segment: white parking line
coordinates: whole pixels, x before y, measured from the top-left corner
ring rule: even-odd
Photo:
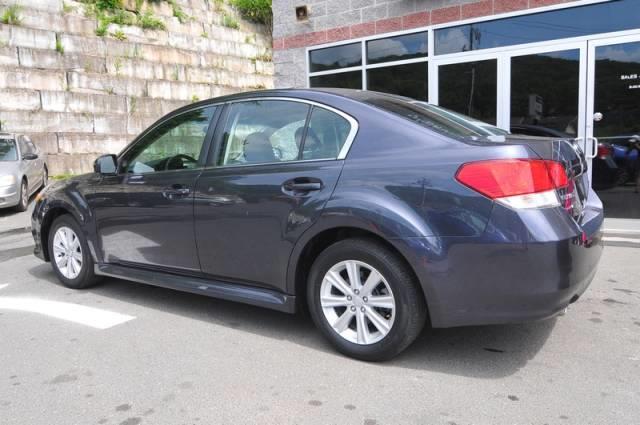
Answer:
[[[6,297],[0,297],[0,309],[4,309],[36,313],[84,325],[103,330],[126,322],[135,319],[135,317],[100,309],[69,303],[45,300],[34,298]]]
[[[606,228],[602,231],[606,234],[619,234],[636,235],[640,235],[640,230],[630,229],[624,229]]]
[[[609,242],[624,242],[640,244],[640,239],[633,238],[615,237],[610,236],[607,236],[603,237],[603,240]]]
[[[0,284],[0,290],[5,288],[9,286],[9,284]]]

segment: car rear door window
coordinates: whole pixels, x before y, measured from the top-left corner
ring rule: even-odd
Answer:
[[[222,166],[233,165],[277,163],[298,160],[300,155],[300,148],[310,107],[307,103],[282,100],[254,100],[230,104],[221,147],[217,163]]]
[[[164,122],[152,130],[130,151],[126,154],[123,164],[124,170],[129,173],[141,174],[165,171],[197,168],[202,149],[208,129],[215,111],[215,105],[182,113]]]
[[[323,159],[330,159],[337,158],[350,133],[351,125],[347,120],[338,114],[320,107],[314,107],[313,109],[304,141],[302,155],[302,160]]]

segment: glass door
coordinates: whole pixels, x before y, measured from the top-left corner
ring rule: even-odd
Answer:
[[[586,42],[569,43],[525,49],[510,53],[508,60],[508,71],[510,76],[507,85],[504,101],[507,106],[505,110],[510,131],[515,134],[521,134],[535,136],[573,139],[577,139],[583,149],[586,149],[584,121],[586,93],[585,89],[586,75]]]
[[[503,126],[502,113],[502,103],[498,101],[501,88],[498,82],[503,81],[501,61],[499,54],[479,54],[471,55],[465,54],[458,57],[434,60],[432,64],[434,72],[428,75],[433,75],[433,81],[430,85],[429,98],[430,102],[494,125]]]
[[[598,192],[605,206],[608,217],[627,218],[640,218],[640,129],[640,35],[633,35],[595,40],[589,42],[589,53],[588,92],[586,122],[586,136],[592,147],[590,152],[593,159],[593,174],[592,185]]]

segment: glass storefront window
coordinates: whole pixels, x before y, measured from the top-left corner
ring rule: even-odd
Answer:
[[[445,54],[559,39],[638,28],[640,13],[640,0],[615,0],[607,2],[518,16],[507,18],[439,29],[435,31],[435,54]]]
[[[317,87],[315,88],[325,87],[357,89],[362,89],[362,71],[352,71],[342,73],[314,76],[310,78],[310,87]]]
[[[596,51],[594,112],[601,114],[601,120],[594,120],[594,136],[603,141],[617,141],[624,145],[634,136],[640,139],[640,42],[634,42],[598,47]]]
[[[593,119],[593,132],[598,141],[598,154],[593,161],[593,185],[595,189],[606,189],[598,192],[603,202],[608,217],[625,218],[640,218],[640,200],[637,192],[640,191],[640,41],[600,46],[595,48],[594,100],[594,116],[587,119]]]
[[[576,49],[570,50],[513,57],[511,63],[511,132],[517,133],[551,137],[577,137],[578,121],[580,52]]]
[[[428,69],[426,61],[418,63],[378,68],[372,68],[367,71],[367,89],[369,90],[395,94],[426,101],[428,98],[427,86],[428,76]]]
[[[362,59],[361,42],[349,44],[309,51],[309,62],[310,72],[314,72],[358,66],[362,65]]]
[[[452,110],[488,123],[496,124],[497,73],[497,60],[491,60],[478,61],[439,66],[439,105]]]
[[[416,58],[421,57],[426,57],[428,52],[427,36],[427,32],[416,33],[393,37],[372,40],[367,42],[367,63],[372,64]]]

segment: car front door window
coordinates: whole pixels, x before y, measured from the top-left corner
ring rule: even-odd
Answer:
[[[122,165],[126,173],[143,174],[174,170],[189,170],[199,167],[199,159],[209,126],[216,107],[208,107],[194,110],[183,113],[166,121],[149,132],[143,140],[130,151]]]

